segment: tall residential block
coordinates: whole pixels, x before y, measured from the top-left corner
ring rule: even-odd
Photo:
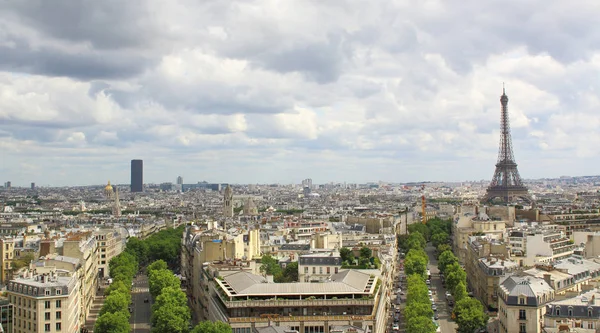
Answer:
[[[33,271],[27,270],[22,277],[16,278],[7,284],[6,293],[9,300],[15,307],[13,320],[17,323],[18,331],[24,333],[49,332],[78,332],[81,327],[79,320],[81,310],[79,304],[79,282],[76,276],[56,269],[48,274],[37,274]]]
[[[143,160],[131,160],[131,192],[142,192],[143,190]]]

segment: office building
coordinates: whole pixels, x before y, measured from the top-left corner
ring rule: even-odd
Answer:
[[[131,160],[131,192],[142,192],[143,190],[143,160]]]
[[[183,185],[183,178],[182,176],[178,176],[177,179],[176,184],[179,185]]]
[[[6,189],[13,187],[11,185],[11,181],[7,181],[6,183],[5,181],[5,188],[8,188]]]
[[[32,182],[31,185],[31,190],[35,190],[36,186],[35,182]]]

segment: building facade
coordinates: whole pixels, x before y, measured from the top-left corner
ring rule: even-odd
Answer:
[[[498,299],[499,333],[541,333],[543,329],[543,321],[546,310],[546,304],[555,300],[555,293],[551,286],[543,279],[527,276],[512,275],[504,278],[500,283],[498,290]]]
[[[79,286],[77,276],[66,274],[55,271],[49,274],[40,275],[28,270],[22,277],[11,280],[7,286],[7,295],[9,300],[14,306],[14,333],[56,332],[75,333],[80,331],[80,321]]]
[[[328,253],[317,253],[301,255],[298,260],[298,274],[300,282],[325,282],[333,275],[338,273],[342,265],[342,259],[339,254],[339,252],[330,252]]]
[[[143,192],[143,160],[131,160],[131,192]]]
[[[123,249],[123,241],[121,237],[121,233],[117,230],[111,229],[102,229],[95,232],[95,236],[98,247],[98,258],[97,262],[98,272],[98,277],[101,278],[108,277],[110,273],[109,270],[109,261],[114,257],[120,254]]]

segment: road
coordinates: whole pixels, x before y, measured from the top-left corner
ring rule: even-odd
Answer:
[[[151,302],[144,303],[144,299],[151,299],[149,292],[147,276],[141,274],[133,280],[133,284],[132,293],[131,293],[133,305],[132,304],[133,312],[130,321],[133,333],[150,333]]]
[[[445,300],[445,288],[444,288],[439,275],[439,270],[437,267],[437,260],[435,257],[435,248],[429,243],[428,243],[425,250],[429,257],[429,263],[428,268],[432,274],[431,281],[432,290],[434,293],[434,300],[438,310],[437,310],[439,317],[438,323],[440,326],[442,333],[452,333],[456,332],[457,326],[451,319],[451,310]]]

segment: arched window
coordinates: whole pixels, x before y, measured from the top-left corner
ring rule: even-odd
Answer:
[[[572,307],[569,307],[568,310],[568,316],[571,317],[573,316],[573,311]]]
[[[560,316],[560,307],[557,307],[556,310],[556,316]]]

